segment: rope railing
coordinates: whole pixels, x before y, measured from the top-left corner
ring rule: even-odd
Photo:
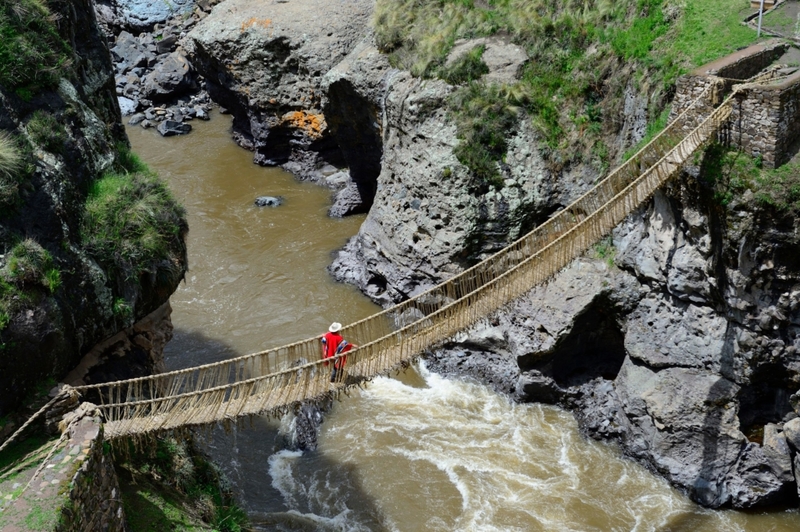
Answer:
[[[110,437],[209,423],[250,414],[277,411],[299,401],[312,399],[389,371],[453,335],[547,280],[610,231],[680,169],[681,165],[699,148],[710,141],[731,112],[730,97],[689,134],[680,134],[681,120],[709,92],[706,91],[664,130],[626,162],[578,199],[543,224],[491,257],[446,281],[402,303],[344,328],[341,334],[361,347],[346,354],[348,381],[340,371],[336,383],[330,384],[329,361],[320,360],[321,348],[317,337],[288,345],[216,363],[141,378],[75,388],[82,393],[98,391],[101,409],[107,420],[106,434]]]

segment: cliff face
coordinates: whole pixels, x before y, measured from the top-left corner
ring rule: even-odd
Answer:
[[[703,505],[746,507],[798,500],[791,463],[796,447],[787,445],[783,424],[796,416],[789,398],[800,386],[798,340],[800,271],[796,256],[798,220],[792,213],[758,205],[750,194],[724,208],[714,197],[702,175],[684,175],[614,231],[613,239],[597,247],[591,257],[577,260],[545,287],[539,287],[510,309],[476,327],[448,349],[438,351],[429,362],[439,371],[475,374],[499,390],[523,400],[556,403],[573,409],[585,432],[595,438],[619,441],[626,453],[659,472]]]
[[[120,119],[109,52],[104,37],[99,33],[91,0],[78,0],[71,2],[48,2],[47,11],[35,12],[28,1],[17,6],[19,16],[42,16],[53,39],[63,50],[63,58],[55,65],[30,64],[27,68],[47,73],[50,81],[41,83],[44,73],[33,77],[6,77],[0,85],[0,127],[18,161],[3,174],[4,205],[0,216],[0,229],[3,326],[0,332],[0,415],[17,405],[34,384],[48,378],[60,378],[94,345],[162,306],[176,287],[185,268],[185,247],[181,236],[173,239],[161,258],[162,262],[131,278],[114,269],[89,247],[85,206],[90,189],[103,174],[119,172],[127,150],[127,140]]]

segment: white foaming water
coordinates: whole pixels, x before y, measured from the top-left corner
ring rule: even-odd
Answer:
[[[737,512],[703,510],[637,464],[624,459],[611,447],[582,438],[571,415],[558,409],[540,405],[517,405],[479,385],[440,377],[421,367],[399,379],[379,378],[328,415],[320,435],[320,449],[315,453],[280,451],[269,457],[271,484],[280,493],[286,510],[261,516],[265,527],[278,530],[505,531],[517,530],[568,531],[611,530],[644,532],[694,530],[736,531],[753,530],[792,530],[799,521],[797,513],[745,514]]]

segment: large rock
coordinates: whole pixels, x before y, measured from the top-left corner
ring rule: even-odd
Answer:
[[[178,52],[174,52],[157,64],[151,73],[144,77],[142,87],[144,97],[155,102],[162,102],[174,99],[180,95],[196,89],[195,77],[192,66],[186,57]]]
[[[129,71],[134,68],[147,66],[149,54],[136,37],[126,31],[122,31],[117,37],[115,44],[111,51],[116,61],[116,67],[119,72],[124,73]]]
[[[488,73],[482,78],[488,83],[509,84],[515,82],[521,73],[523,66],[528,60],[527,54],[523,48],[496,36],[456,41],[446,60],[447,67],[476,47],[483,46],[482,60],[488,68]]]
[[[130,29],[138,31],[145,31],[151,29],[155,24],[164,22],[172,16],[179,13],[186,13],[194,8],[195,0],[111,0],[116,12],[117,23]]]
[[[742,452],[740,457],[730,475],[728,486],[732,505],[737,508],[749,508],[784,502],[795,496],[795,487],[791,459],[784,455],[778,455],[753,443],[749,443]]]
[[[632,424],[632,432],[626,435],[628,451],[651,464],[671,481],[686,488],[693,499],[707,506],[718,507],[731,501],[728,474],[732,464],[736,463],[746,439],[739,429],[736,398],[739,387],[726,379],[706,371],[690,368],[669,368],[656,372],[627,358],[616,381],[616,389],[626,413]]]
[[[335,65],[343,59],[365,35],[373,7],[373,0],[296,0],[266,4],[259,0],[227,0],[223,8],[217,7],[190,32],[187,45],[197,70],[206,78],[211,95],[233,114],[235,135],[241,145],[256,150],[256,161],[263,164],[282,164],[291,161],[299,163],[291,168],[300,173],[329,162],[342,167],[342,156],[331,137],[322,108],[322,77]]]
[[[392,72],[385,80],[383,147],[384,155],[374,203],[357,236],[350,241],[334,262],[331,271],[338,279],[355,284],[381,304],[390,304],[420,292],[498,250],[521,235],[523,229],[544,220],[551,213],[553,203],[567,203],[586,188],[585,177],[579,170],[556,181],[538,149],[538,136],[526,118],[522,117],[515,135],[510,139],[502,188],[498,190],[480,183],[456,157],[453,151],[459,142],[456,129],[447,110],[447,100],[453,88],[442,81],[417,79],[404,72]]]

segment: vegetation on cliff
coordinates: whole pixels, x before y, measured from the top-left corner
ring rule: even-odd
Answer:
[[[185,218],[185,211],[162,181],[133,154],[123,147],[120,152],[116,171],[107,173],[91,184],[86,201],[84,219],[81,228],[83,243],[90,254],[100,263],[112,277],[137,282],[144,273],[156,273],[160,269],[178,276],[182,273],[183,257],[180,252],[184,235],[188,229]]]
[[[71,51],[69,46],[59,34],[55,25],[56,19],[45,1],[39,0],[0,0],[0,84],[14,91],[23,98],[28,99],[43,88],[50,87],[56,84],[60,78],[64,77],[71,63]]]
[[[685,4],[670,0],[639,0],[631,3],[602,0],[553,2],[542,0],[402,0],[378,0],[375,15],[376,40],[380,49],[389,54],[392,63],[422,77],[440,77],[452,83],[465,85],[455,91],[450,106],[463,142],[457,157],[480,178],[497,186],[501,185],[500,167],[507,149],[500,138],[523,109],[543,138],[543,151],[555,169],[574,163],[588,162],[603,172],[618,153],[606,142],[619,129],[626,89],[649,97],[648,118],[654,122],[662,113],[677,77],[687,70],[755,41],[755,32],[741,25],[743,5],[735,8],[723,0],[700,0]],[[482,69],[471,67],[467,76],[452,77],[444,63],[456,40],[495,35],[523,46],[529,57],[519,81],[512,86],[495,88],[476,87]],[[500,120],[502,126],[491,123]]]
[[[217,530],[221,532],[239,532],[248,528],[248,521],[245,513],[233,500],[229,486],[219,468],[209,461],[195,446],[192,439],[167,438],[161,438],[137,451],[132,444],[126,449],[117,449],[114,456],[120,483],[125,514],[131,532],[145,532],[175,529],[182,530]]]
[[[702,178],[713,187],[715,198],[724,208],[746,199],[761,208],[773,208],[780,212],[788,213],[796,216],[800,211],[800,161],[792,161],[776,169],[764,168],[759,157],[752,157],[719,144],[714,144],[705,151],[702,160]]]

